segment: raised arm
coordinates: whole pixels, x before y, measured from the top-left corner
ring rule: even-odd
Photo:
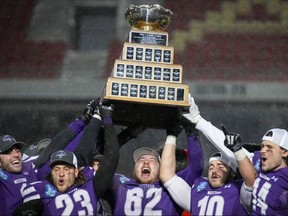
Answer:
[[[93,158],[93,154],[98,137],[102,123],[101,119],[100,114],[99,112],[95,111],[93,116],[89,123],[84,130],[78,145],[76,147],[74,151],[74,153],[76,156],[78,161],[78,165],[79,167],[88,166],[90,165]]]
[[[183,171],[177,172],[177,175],[184,179],[191,187],[196,178],[200,177],[203,171],[204,167],[204,155],[202,147],[200,142],[199,135],[199,131],[195,128],[195,124],[192,123],[182,116],[180,118],[181,125],[184,127],[185,133],[187,137],[188,153],[188,157],[189,163],[187,167]]]
[[[161,157],[160,173],[159,177],[162,182],[165,183],[175,175],[177,174],[175,172],[176,168],[176,158],[175,154],[176,148],[176,137],[173,135],[169,135],[167,134],[165,145],[164,145]]]
[[[184,113],[183,116],[193,123],[196,124],[196,129],[203,133],[203,134],[219,151],[223,153],[229,158],[231,158],[231,160],[236,167],[238,165],[235,159],[235,157],[233,153],[230,149],[226,148],[224,144],[225,136],[222,131],[203,118],[200,114],[199,108],[195,102],[193,97],[190,97],[189,103],[190,103],[189,113]],[[252,160],[252,158],[253,154],[249,153],[246,149],[243,148],[243,150],[248,157],[248,158]]]
[[[225,137],[224,143],[227,148],[231,150],[234,154],[238,164],[238,168],[241,175],[244,180],[245,184],[242,184],[240,195],[241,204],[245,207],[245,209],[249,212],[251,211],[252,203],[252,198],[253,186],[254,182],[256,179],[257,175],[257,171],[253,165],[251,161],[244,152],[242,147],[240,135],[235,133],[227,132],[226,127],[222,126],[223,133]]]
[[[49,159],[51,155],[52,154],[57,151],[65,148],[85,127],[89,122],[92,117],[95,108],[95,104],[93,100],[88,103],[83,112],[78,118],[71,122],[69,126],[60,131],[46,148],[42,151],[37,159],[33,162],[36,168],[39,168],[45,164]]]
[[[229,132],[228,133],[224,126],[222,126],[223,133],[225,136],[224,145],[233,152],[237,161],[239,170],[240,173],[245,182],[246,186],[252,188],[255,180],[257,176],[257,172],[255,168],[250,160],[244,152],[242,147],[240,135],[235,133]]]
[[[160,173],[159,177],[161,181],[167,189],[169,193],[172,197],[175,202],[184,209],[190,211],[191,188],[183,179],[179,177],[175,174],[176,166],[176,158],[175,154],[176,146],[176,139],[180,131],[175,127],[170,127],[173,125],[169,125],[169,128],[166,130],[167,134],[166,140],[163,149],[161,159],[160,169]]]
[[[116,133],[112,120],[112,115],[113,107],[111,106],[101,106],[100,112],[104,128],[105,139],[104,148],[103,159],[102,159],[100,168],[97,171],[94,178],[94,182],[95,192],[98,198],[102,197],[104,193],[111,184],[111,181],[117,167],[119,159],[119,147]]]

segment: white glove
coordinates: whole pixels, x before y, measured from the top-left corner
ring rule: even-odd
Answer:
[[[189,105],[190,103],[189,113],[183,113],[182,115],[186,118],[191,122],[195,124],[197,124],[200,119],[202,118],[200,114],[200,112],[198,107],[194,101],[194,98],[190,96],[190,93],[189,96]]]

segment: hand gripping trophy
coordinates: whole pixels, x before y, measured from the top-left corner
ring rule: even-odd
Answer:
[[[182,66],[178,64],[173,64],[174,56],[174,48],[168,46],[168,33],[164,31],[169,25],[172,12],[157,4],[155,5],[140,5],[138,6],[132,5],[126,10],[125,15],[128,23],[131,28],[128,38],[128,42],[125,42],[119,59],[116,60],[111,75],[108,79],[104,91],[103,99],[111,101],[116,105],[113,114],[113,119],[116,124],[125,125],[137,124],[149,128],[166,128],[166,123],[167,115],[173,114],[179,107],[183,109],[189,107],[188,97],[189,91],[189,86],[182,83]]]

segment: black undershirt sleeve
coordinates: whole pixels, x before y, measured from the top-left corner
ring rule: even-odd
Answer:
[[[68,144],[76,137],[77,133],[73,132],[70,128],[69,126],[68,126],[58,133],[48,146],[41,152],[39,156],[34,162],[34,164],[36,168],[40,168],[42,166],[49,160],[51,155],[55,152],[62,149]]]
[[[89,123],[84,130],[83,134],[79,142],[79,143],[74,151],[75,156],[76,155],[78,163],[78,167],[89,166],[93,158],[94,151],[97,139],[98,139],[99,132],[102,125],[102,121],[96,118],[94,116],[90,121]]]
[[[95,192],[98,198],[102,197],[104,193],[111,184],[111,181],[116,170],[118,164],[119,158],[119,148],[118,141],[115,129],[111,119],[111,123],[107,124],[104,124],[104,128],[105,140],[104,147],[103,160],[101,161],[101,165],[99,169],[97,171],[94,178],[94,184]]]

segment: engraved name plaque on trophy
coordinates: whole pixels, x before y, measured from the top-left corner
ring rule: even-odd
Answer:
[[[128,23],[131,28],[129,35],[128,41],[124,43],[120,59],[115,60],[114,66],[111,75],[108,79],[104,91],[104,99],[112,102],[115,106],[113,113],[113,123],[128,126],[134,124],[140,125],[149,128],[165,128],[167,123],[168,117],[179,108],[188,108],[189,104],[188,100],[189,86],[182,83],[182,75],[183,71],[182,66],[178,64],[174,64],[174,48],[168,46],[168,34],[165,30],[169,24],[172,12],[157,4],[155,5],[140,5],[138,6],[132,5],[126,10],[125,15]]]

